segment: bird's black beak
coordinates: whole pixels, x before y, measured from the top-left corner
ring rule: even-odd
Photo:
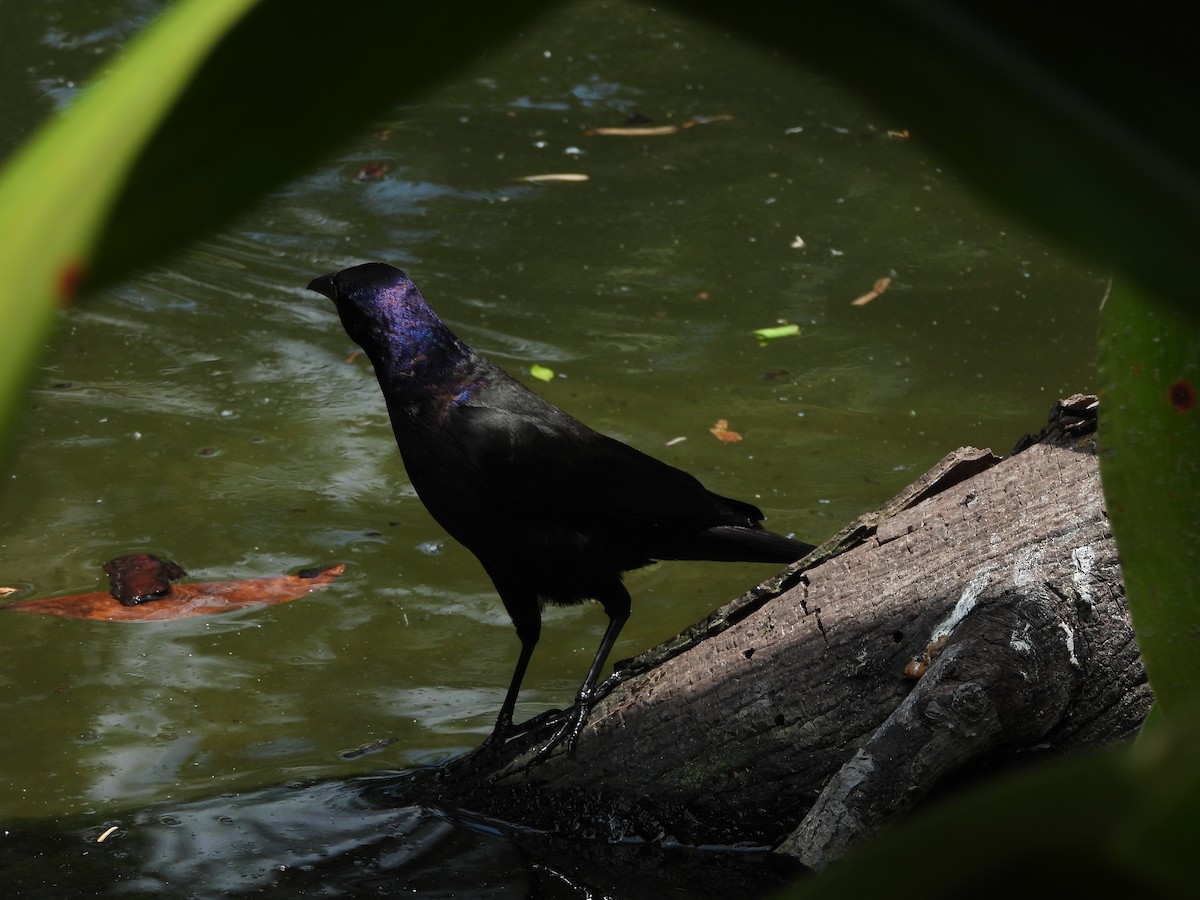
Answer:
[[[307,285],[307,289],[320,293],[332,301],[336,301],[336,286],[332,274],[321,276],[313,280]]]

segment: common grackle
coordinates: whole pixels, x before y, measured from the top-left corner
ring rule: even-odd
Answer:
[[[595,697],[597,680],[632,606],[621,574],[656,560],[708,560],[788,563],[808,554],[814,547],[762,529],[762,512],[751,504],[713,494],[690,475],[597,432],[548,403],[458,339],[428,305],[406,273],[383,263],[366,263],[315,279],[307,286],[334,301],[347,335],[362,347],[373,364],[410,481],[435,520],[476,555],[493,581],[519,636],[521,651],[493,732],[484,746],[498,746],[513,729],[512,717],[524,674],[540,635],[542,603],[573,604],[590,598],[600,602],[610,620],[571,711],[539,757],[567,738],[572,750]]]

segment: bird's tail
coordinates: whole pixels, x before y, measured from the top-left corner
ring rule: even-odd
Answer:
[[[673,557],[679,559],[723,561],[789,563],[804,557],[815,549],[813,545],[798,541],[764,529],[734,525],[710,527],[697,538],[689,541],[684,555]]]

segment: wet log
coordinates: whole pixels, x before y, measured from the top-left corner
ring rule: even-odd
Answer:
[[[494,755],[457,761],[419,788],[431,802],[565,836],[678,845],[770,845],[819,869],[932,794],[1014,764],[1128,738],[1136,732],[1152,700],[1126,608],[1119,562],[1104,511],[1094,432],[1096,398],[1078,396],[1057,405],[1049,426],[1004,459],[970,447],[956,451],[878,511],[857,519],[808,558],[717,611],[667,644],[618,666],[571,756],[561,750],[530,766],[536,749],[554,730],[557,718],[548,714]]]

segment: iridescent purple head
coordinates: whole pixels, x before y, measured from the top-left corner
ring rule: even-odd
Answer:
[[[379,377],[396,379],[435,374],[455,364],[470,352],[426,303],[412,280],[402,270],[383,263],[366,263],[316,278],[308,284],[308,289],[321,293],[335,303],[342,323],[349,337],[362,347],[374,364]]]

